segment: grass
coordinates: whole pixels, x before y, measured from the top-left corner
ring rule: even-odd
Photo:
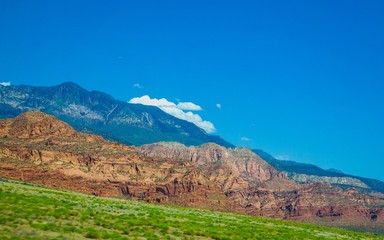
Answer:
[[[36,186],[28,183],[0,179],[0,239],[141,239],[383,239],[383,236],[374,235],[313,225],[241,215],[168,206],[151,204],[144,202],[121,199],[103,198],[72,192]]]

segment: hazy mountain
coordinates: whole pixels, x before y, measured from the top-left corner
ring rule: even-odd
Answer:
[[[133,104],[116,100],[111,96],[102,92],[96,91],[88,91],[74,83],[68,82],[60,85],[51,87],[17,86],[0,86],[0,118],[7,118],[14,117],[23,112],[35,110],[51,114],[68,123],[83,132],[94,133],[101,135],[109,139],[119,141],[128,144],[139,145],[162,141],[176,141],[188,145],[199,145],[209,142],[213,142],[226,147],[235,147],[218,136],[209,135],[203,130],[192,123],[176,118],[164,112],[156,107]]]
[[[350,175],[337,170],[332,169],[326,170],[314,165],[292,161],[279,160],[275,158],[269,154],[263,151],[258,149],[252,150],[277,170],[286,172],[289,178],[296,181],[300,183],[323,182],[329,183],[333,185],[338,186],[343,188],[354,187],[360,190],[360,191],[370,193],[372,190],[384,193],[384,182],[374,179],[367,178]]]

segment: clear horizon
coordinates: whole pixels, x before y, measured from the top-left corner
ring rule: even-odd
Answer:
[[[380,1],[318,1],[314,2],[300,1],[196,1],[189,3],[173,1],[116,1],[112,3],[88,1],[2,1],[0,5],[0,82],[10,82],[14,85],[53,86],[70,80],[89,90],[102,91],[121,101],[132,101],[160,106],[164,110],[190,121],[210,132],[238,146],[261,149],[278,158],[313,164],[325,169],[334,168],[349,174],[384,180],[382,172],[384,149],[384,96],[383,92],[384,82],[384,3]]]

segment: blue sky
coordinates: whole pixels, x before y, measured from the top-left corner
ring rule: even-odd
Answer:
[[[384,180],[383,170],[384,150],[384,13],[384,3],[380,1],[142,1],[34,1],[5,0],[0,2],[0,82],[10,82],[15,85],[21,84],[47,86],[55,85],[65,81],[74,81],[87,89],[107,92],[120,100],[128,100],[146,95],[158,99],[165,98],[172,103],[189,102],[201,106],[202,110],[193,112],[214,125],[216,134],[237,145],[263,149],[275,156],[318,165],[324,168],[336,168],[348,173]]]

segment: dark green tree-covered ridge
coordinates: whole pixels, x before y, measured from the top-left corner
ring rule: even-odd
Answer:
[[[40,87],[20,85],[20,86],[0,86],[0,118],[9,118],[18,116],[20,113],[33,110],[41,111],[55,116],[71,125],[79,131],[101,135],[108,139],[121,142],[132,145],[139,145],[152,143],[160,141],[174,141],[182,143],[186,145],[199,145],[210,142],[216,143],[225,147],[235,147],[218,136],[207,134],[204,130],[189,122],[174,117],[164,112],[156,107],[137,104],[132,104],[114,99],[112,96],[98,91],[87,91],[73,82],[67,82],[57,86],[47,87]]]
[[[234,214],[151,204],[144,202],[121,199],[103,198],[62,190],[40,187],[22,182],[11,181],[0,178],[0,239],[83,239],[87,238],[110,239],[227,239],[383,239],[381,236],[313,225]]]

